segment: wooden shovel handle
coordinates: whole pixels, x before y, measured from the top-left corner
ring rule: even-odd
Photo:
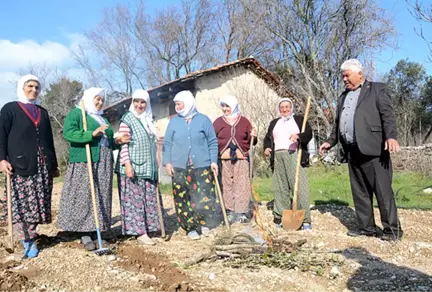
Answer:
[[[301,163],[302,149],[301,145],[299,145],[297,155],[297,160],[295,177],[294,190],[293,198],[292,207],[293,212],[297,210],[298,193],[299,189],[299,179]],[[306,108],[303,122],[301,132],[302,133],[305,131],[310,108],[311,101],[311,97],[309,96],[307,100]]]

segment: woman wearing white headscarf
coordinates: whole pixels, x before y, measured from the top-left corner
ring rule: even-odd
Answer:
[[[268,158],[270,155],[270,165],[273,172],[273,180],[274,204],[273,210],[274,222],[280,226],[283,209],[291,210],[297,160],[297,150],[301,147],[306,154],[308,144],[312,137],[312,129],[307,122],[305,132],[301,133],[301,130],[304,118],[300,115],[295,115],[292,101],[288,98],[283,98],[278,101],[277,110],[279,117],[271,121],[266,135],[264,141],[264,153]],[[312,228],[311,224],[308,181],[306,172],[302,167],[300,170],[299,193],[299,199],[300,209],[305,210],[305,216],[302,229],[310,232]]]
[[[53,184],[53,176],[58,176],[59,174],[50,121],[47,110],[39,105],[38,96],[41,90],[38,78],[33,75],[25,75],[19,80],[17,89],[18,101],[9,102],[2,107],[0,115],[0,171],[11,176],[12,214],[12,220],[15,235],[21,240],[24,248],[24,257],[37,257],[39,252],[34,240],[37,235],[36,229],[39,224],[51,224],[51,199]],[[7,203],[5,199],[3,207],[5,218],[7,218]]]
[[[113,179],[113,163],[112,150],[114,145],[113,134],[113,129],[107,120],[102,117],[105,92],[103,88],[90,88],[85,90],[82,98],[85,108],[88,131],[83,130],[83,122],[81,110],[79,106],[71,111],[67,116],[64,123],[63,136],[70,143],[69,154],[69,161],[62,191],[57,226],[64,231],[89,233],[96,230],[92,206],[90,183],[88,174],[85,144],[90,143],[93,172],[100,226],[100,230],[108,230],[111,226],[112,183]],[[97,248],[88,235],[82,237],[82,242],[88,251]]]
[[[249,175],[249,162],[250,144],[252,137],[256,136],[256,130],[252,128],[250,121],[245,117],[240,115],[240,110],[236,96],[226,96],[219,101],[220,103],[223,115],[215,120],[213,123],[218,140],[219,148],[219,157],[220,161],[224,203],[230,222],[235,222],[246,223],[251,219],[248,218],[249,210],[249,204],[251,196],[251,185]],[[253,144],[257,144],[257,139],[255,139]]]
[[[118,188],[120,196],[120,202],[122,218],[122,233],[125,235],[138,235],[138,241],[144,244],[153,245],[156,243],[147,235],[151,232],[156,232],[160,230],[157,208],[156,191],[158,170],[156,144],[158,137],[156,129],[153,123],[153,117],[149,95],[147,91],[141,89],[135,91],[132,96],[132,101],[128,111],[123,116],[120,121],[119,132],[131,136],[131,143],[122,145],[117,161],[116,172],[118,175]]]
[[[215,195],[215,179],[213,171],[217,174],[218,144],[213,126],[209,118],[197,111],[194,97],[190,91],[181,91],[174,96],[175,107],[177,114],[169,122],[164,139],[163,150],[163,164],[168,175],[173,177],[172,181],[174,201],[179,224],[187,233],[189,238],[193,240],[200,239],[199,232],[206,237],[209,233],[211,228],[218,226],[221,222],[221,210]]]

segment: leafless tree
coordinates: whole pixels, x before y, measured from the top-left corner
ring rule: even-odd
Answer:
[[[147,67],[151,69],[148,73],[153,75],[153,76],[159,84],[179,78],[183,74],[187,74],[193,71],[205,68],[210,64],[205,63],[203,57],[212,44],[214,38],[211,31],[212,23],[214,16],[210,1],[204,0],[183,0],[180,6],[170,6],[159,12],[153,17],[145,13],[142,7],[138,10],[135,20],[135,34],[141,45],[142,55],[147,56]]]
[[[423,23],[431,25],[432,23],[432,4],[429,4],[429,7],[421,1],[417,0],[414,1],[410,0],[405,0],[411,8],[410,11],[413,16],[416,20],[420,22],[420,25]],[[419,36],[424,40],[425,40],[428,46],[429,50],[429,60],[432,61],[432,43],[431,39],[426,36],[422,26],[420,26],[420,30],[416,30]],[[430,32],[430,27],[429,30]]]
[[[248,5],[249,1],[241,0],[243,4],[260,25],[264,26],[280,43],[281,61],[277,66],[279,72],[296,95],[302,97],[311,96],[315,116],[323,124],[326,131],[330,131],[330,124],[334,117],[334,103],[340,93],[341,88],[339,68],[343,61],[350,58],[358,58],[391,44],[389,41],[394,32],[392,23],[383,10],[377,6],[374,0],[331,0],[327,1],[305,0],[254,0],[255,5]],[[327,112],[323,110],[324,105],[330,108]],[[249,9],[258,6],[259,10]]]
[[[140,54],[135,37],[133,33],[133,16],[129,7],[119,5],[114,8],[104,10],[103,19],[95,29],[85,32],[84,37],[85,41],[75,50],[72,53],[74,58],[80,66],[86,70],[89,80],[95,85],[100,85],[102,84],[112,90],[120,89],[131,95],[134,85],[137,84],[143,87],[143,82],[141,75],[140,67],[143,67],[143,60]]]

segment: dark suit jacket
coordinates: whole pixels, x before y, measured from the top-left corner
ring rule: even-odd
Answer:
[[[388,138],[397,139],[397,130],[395,114],[393,108],[389,90],[385,84],[376,82],[370,82],[366,80],[362,86],[354,116],[354,134],[358,147],[362,154],[372,156],[380,156],[384,150],[384,143]],[[333,147],[340,141],[341,143],[339,125],[340,116],[342,109],[348,90],[345,90],[338,99],[336,117],[332,132],[327,142]]]

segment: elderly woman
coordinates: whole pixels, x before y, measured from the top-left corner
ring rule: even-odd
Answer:
[[[12,215],[12,220],[15,236],[21,239],[24,249],[24,257],[32,258],[38,256],[39,250],[35,243],[37,224],[51,224],[51,199],[53,184],[53,176],[58,176],[59,174],[50,121],[47,110],[40,106],[40,102],[37,98],[41,90],[40,83],[35,75],[25,75],[18,82],[17,94],[19,100],[5,104],[1,110],[0,117],[0,170],[6,175],[11,175]],[[7,205],[5,200],[3,208],[7,219]]]
[[[251,194],[251,185],[249,177],[249,155],[251,138],[256,136],[256,131],[246,117],[240,115],[239,105],[235,96],[226,96],[220,100],[223,115],[215,120],[213,123],[218,140],[219,148],[219,155],[221,170],[224,203],[227,210],[228,216],[230,222],[236,222],[245,223],[249,221],[247,214],[249,211],[249,205]],[[255,139],[253,144],[257,144],[257,139]]]
[[[190,91],[182,91],[177,93],[174,99],[177,115],[170,120],[165,134],[163,148],[163,164],[168,175],[173,177],[172,181],[174,201],[179,224],[187,233],[189,238],[193,240],[201,239],[198,232],[207,237],[211,229],[221,223],[221,210],[215,195],[215,177],[213,172],[217,173],[218,144],[213,126],[209,118],[197,111],[194,97]]]
[[[70,143],[69,154],[69,161],[62,191],[57,226],[64,231],[88,233],[96,230],[95,222],[93,214],[90,184],[88,172],[85,146],[88,142],[90,146],[97,205],[101,230],[108,230],[111,226],[112,183],[113,179],[113,159],[112,154],[113,142],[113,129],[107,120],[102,117],[104,100],[104,90],[100,88],[92,88],[85,90],[83,98],[85,109],[88,130],[84,131],[81,109],[78,107],[72,110],[67,116],[64,123],[63,136]],[[82,237],[82,243],[87,250],[93,250],[97,247],[88,234]]]
[[[282,98],[278,104],[278,109],[279,117],[271,121],[264,142],[265,155],[270,158],[270,164],[273,174],[274,208],[273,207],[274,222],[280,226],[284,208],[290,210],[292,206],[293,192],[295,177],[297,158],[297,151],[301,146],[303,150],[307,150],[307,146],[312,137],[312,130],[309,124],[306,124],[306,128],[304,133],[300,133],[303,122],[303,116],[298,115],[294,115],[294,109],[292,101],[287,98]],[[305,217],[302,229],[309,231],[312,229],[311,223],[309,197],[309,189],[306,171],[302,168],[300,170],[299,193],[299,199],[300,209],[305,210]]]
[[[121,147],[117,161],[116,172],[118,175],[118,188],[120,196],[120,200],[122,219],[122,231],[124,235],[138,235],[138,241],[144,244],[153,245],[156,243],[148,236],[148,232],[156,232],[160,230],[157,208],[156,192],[158,169],[156,147],[156,143],[158,136],[157,131],[153,123],[153,118],[149,95],[146,91],[141,89],[134,92],[129,110],[121,119],[119,133],[130,135],[132,142],[125,144]]]

